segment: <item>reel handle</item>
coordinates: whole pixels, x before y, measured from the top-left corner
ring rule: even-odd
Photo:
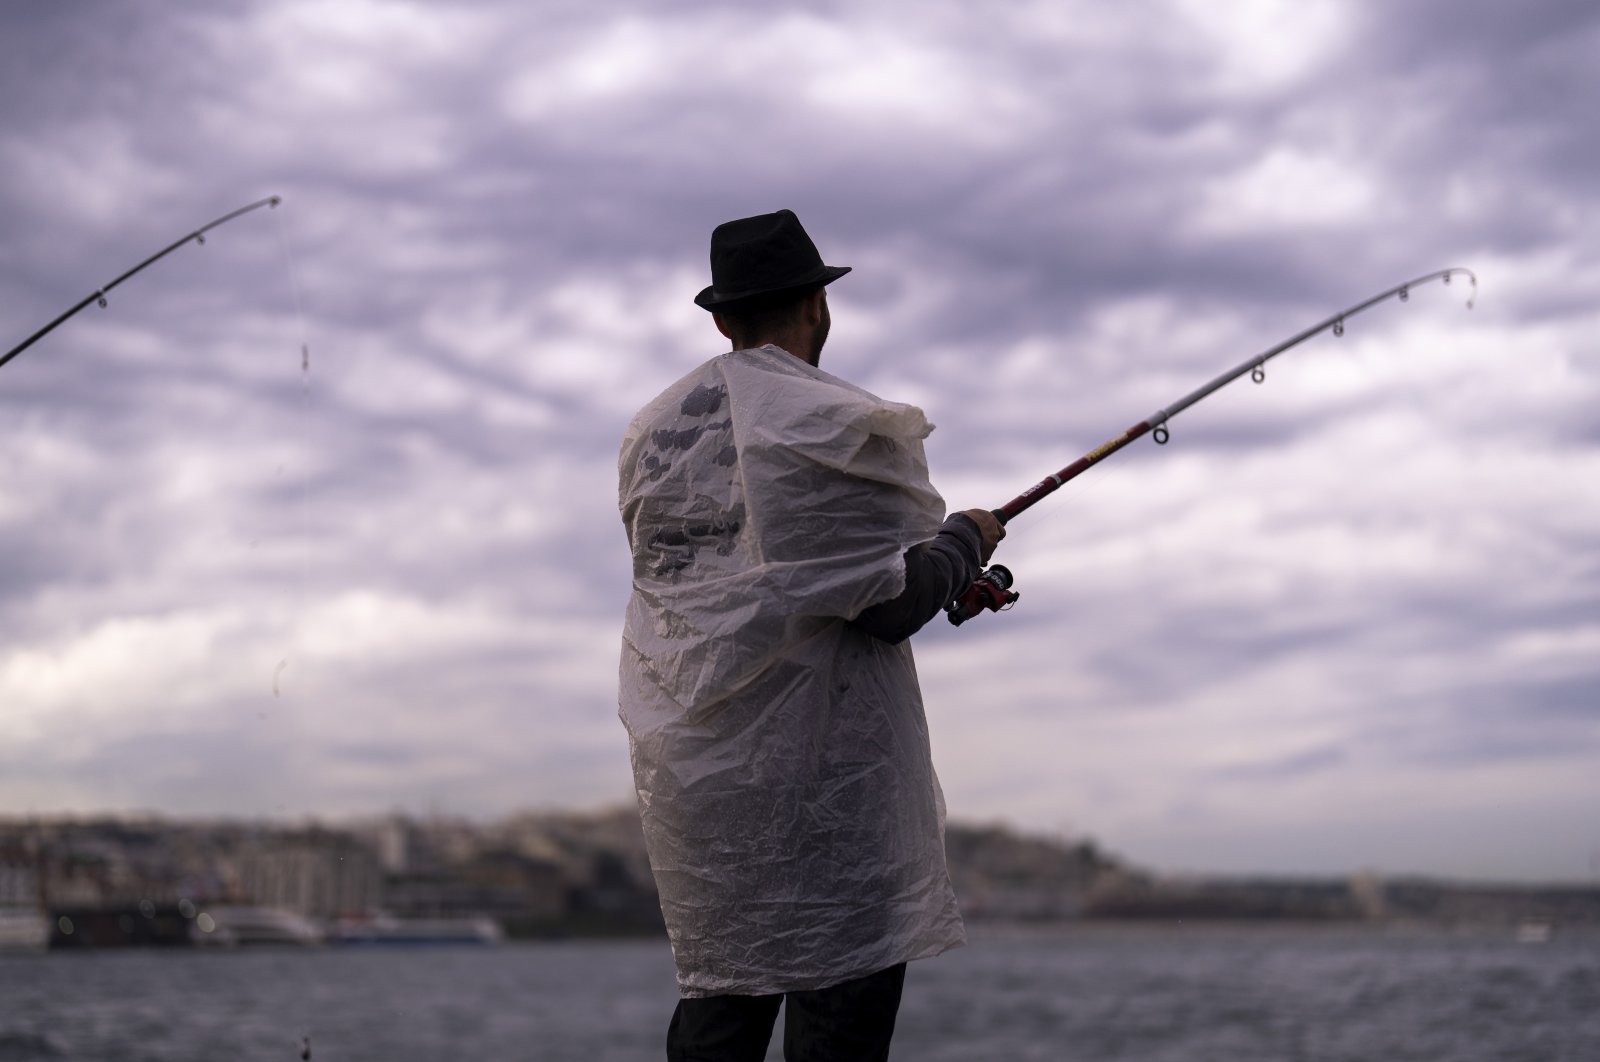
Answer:
[[[1015,580],[1009,569],[996,563],[981,573],[960,597],[946,606],[945,610],[950,623],[957,626],[985,611],[1000,611],[1011,606],[1021,594],[1010,589]]]

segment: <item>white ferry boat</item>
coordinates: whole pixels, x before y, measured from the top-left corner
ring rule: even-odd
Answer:
[[[208,906],[198,912],[191,926],[191,939],[197,945],[238,946],[271,945],[308,946],[324,943],[324,934],[314,922],[296,913],[281,909],[255,906]]]
[[[367,918],[345,919],[336,924],[328,936],[329,943],[347,945],[491,945],[500,943],[503,939],[503,932],[495,921],[486,917],[476,917],[404,919],[384,914],[379,914]]]

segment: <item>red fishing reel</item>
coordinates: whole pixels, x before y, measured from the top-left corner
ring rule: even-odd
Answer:
[[[1014,582],[1013,574],[1005,566],[996,564],[981,573],[960,597],[946,606],[945,610],[950,623],[957,626],[987,610],[997,612],[1008,608],[1018,600],[1019,593],[1010,589]]]

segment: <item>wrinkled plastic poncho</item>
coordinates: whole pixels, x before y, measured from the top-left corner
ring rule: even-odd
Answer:
[[[922,441],[932,428],[918,408],[887,402],[771,346],[719,356],[679,381],[638,414],[624,438],[619,461],[620,506],[633,551],[633,593],[625,616],[619,712],[626,726],[645,836],[684,996],[773,993],[824,987],[959,945],[964,937],[942,850],[944,814],[911,649],[872,637],[846,621],[904,589],[904,550],[936,535],[944,504],[929,482]]]

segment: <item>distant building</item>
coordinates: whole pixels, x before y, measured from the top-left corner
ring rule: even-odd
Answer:
[[[330,919],[342,915],[362,913],[383,907],[384,885],[383,873],[372,850],[347,834],[320,830],[263,837],[245,848],[236,859],[239,890],[255,905],[280,908],[313,918]]]
[[[45,904],[50,907],[107,905],[116,901],[119,890],[116,883],[114,869],[108,860],[100,856],[78,853],[68,853],[46,859],[44,866],[42,890]]]
[[[514,852],[501,850],[485,852],[447,869],[390,876],[387,883],[385,908],[393,914],[413,918],[461,918],[487,916],[503,923],[537,923],[558,919],[567,912],[568,884],[561,868],[552,862],[530,858]]]
[[[413,837],[415,830],[409,820],[400,815],[391,815],[370,826],[366,832],[373,846],[381,867],[386,874],[403,874],[411,868],[415,843]]]
[[[36,858],[16,847],[16,849],[0,849],[0,910],[35,910],[40,908],[40,884]]]

